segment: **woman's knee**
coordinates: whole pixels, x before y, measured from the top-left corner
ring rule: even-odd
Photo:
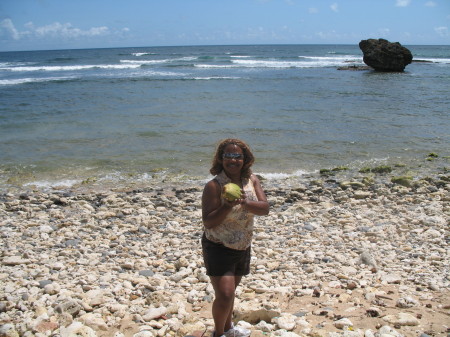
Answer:
[[[233,287],[223,287],[225,288],[219,287],[215,292],[216,299],[223,301],[230,302],[234,300],[235,294],[235,288]]]
[[[229,305],[228,304],[233,302],[234,298],[234,293],[233,296],[231,295],[216,294],[216,301],[222,303]]]

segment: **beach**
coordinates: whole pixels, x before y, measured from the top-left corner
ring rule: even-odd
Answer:
[[[125,337],[210,336],[213,328],[211,309],[214,293],[204,269],[200,241],[202,235],[201,198],[215,147],[221,139],[232,137],[247,141],[256,157],[253,171],[260,177],[271,206],[270,215],[258,218],[254,230],[251,271],[237,291],[234,321],[252,331],[252,337],[273,336],[297,337],[380,336],[448,336],[450,323],[449,280],[449,103],[448,90],[450,46],[409,46],[415,60],[401,73],[382,73],[367,69],[350,72],[364,65],[361,50],[355,45],[257,45],[150,47],[56,50],[0,53],[0,305],[0,336]]]
[[[365,336],[448,336],[450,331],[449,220],[450,205],[448,159],[431,154],[416,167],[393,166],[371,167],[357,171],[339,167],[319,170],[301,178],[289,177],[272,180],[261,178],[271,206],[270,214],[256,219],[252,249],[251,274],[245,277],[238,289],[234,315],[235,322],[252,330],[252,336]],[[166,181],[150,186],[106,187],[94,182],[65,187],[9,189],[0,195],[0,235],[1,249],[0,284],[0,336],[135,336],[210,336],[213,328],[211,309],[214,294],[203,265],[200,241],[202,233],[201,214],[202,184]]]

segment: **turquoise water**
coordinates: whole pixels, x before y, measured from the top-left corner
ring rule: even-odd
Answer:
[[[77,184],[84,180],[125,184],[131,181],[146,182],[153,180],[175,179],[186,180],[207,178],[211,157],[218,140],[229,137],[241,138],[251,145],[257,158],[255,171],[272,178],[296,175],[336,166],[360,167],[382,163],[421,161],[429,152],[436,152],[442,157],[449,155],[450,105],[450,46],[408,46],[416,60],[426,60],[408,65],[404,73],[379,73],[372,71],[341,71],[337,67],[349,65],[363,65],[362,54],[357,45],[269,45],[265,46],[209,46],[73,50],[0,53],[0,188],[30,184],[41,186]]]

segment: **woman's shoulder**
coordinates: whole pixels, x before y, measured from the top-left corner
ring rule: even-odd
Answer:
[[[254,183],[259,183],[259,179],[256,175],[252,173],[253,174],[251,174],[249,179]]]
[[[219,180],[218,182],[216,178],[213,178],[206,183],[204,187],[204,191],[214,191],[218,189],[220,189],[220,185]]]

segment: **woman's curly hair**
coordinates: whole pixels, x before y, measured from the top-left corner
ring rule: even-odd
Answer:
[[[241,148],[243,152],[244,156],[244,163],[241,172],[241,176],[244,178],[250,178],[252,172],[250,168],[253,164],[255,159],[251,151],[249,146],[244,142],[238,139],[229,138],[221,141],[217,147],[215,155],[213,159],[212,166],[209,172],[213,175],[216,175],[223,171],[223,161],[222,157],[226,146],[232,144],[237,146]]]

